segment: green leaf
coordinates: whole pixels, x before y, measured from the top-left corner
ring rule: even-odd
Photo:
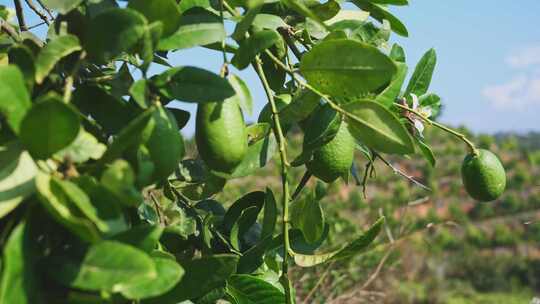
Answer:
[[[130,95],[137,104],[138,105],[143,109],[144,109],[148,108],[149,104],[150,103],[148,99],[150,94],[148,85],[147,84],[147,80],[143,78],[133,83],[129,89],[129,93]]]
[[[377,4],[369,3],[374,1],[366,0],[352,0],[351,2],[355,4],[359,8],[364,11],[368,11],[371,17],[382,23],[386,19],[390,24],[392,31],[396,33],[401,36],[408,37],[408,32],[404,24],[387,10],[383,7]]]
[[[175,118],[178,129],[182,129],[188,122],[191,114],[187,111],[181,109],[175,108],[167,108],[167,109],[174,117]]]
[[[234,224],[231,229],[230,234],[230,242],[234,249],[238,250],[242,250],[242,240],[244,239],[245,235],[248,231],[255,223],[258,215],[261,210],[259,206],[253,206],[243,210],[240,216]]]
[[[143,140],[143,133],[155,109],[156,108],[152,107],[143,112],[122,129],[110,145],[105,153],[100,160],[100,163],[103,164],[107,163],[121,156],[123,152],[129,148],[133,148],[139,145]]]
[[[253,23],[254,19],[261,9],[260,5],[252,8],[248,10],[247,11],[242,18],[237,24],[233,33],[231,37],[237,41],[243,40],[245,38],[245,34],[249,32],[248,31]]]
[[[185,49],[209,44],[222,41],[226,36],[225,29],[218,16],[200,7],[194,7],[185,12],[182,16],[178,30],[171,35],[161,40],[157,46],[158,50],[162,50]]]
[[[36,71],[34,53],[28,47],[23,44],[18,44],[20,45],[15,45],[9,48],[8,53],[9,59],[9,63],[13,65],[18,67],[22,73],[24,77],[26,86],[30,92],[33,88],[35,76],[35,69]]]
[[[406,57],[404,49],[399,45],[396,43],[395,42],[392,46],[389,56],[390,56],[390,58],[397,62],[400,62],[405,63],[406,61]]]
[[[135,10],[127,9],[114,8],[103,11],[90,21],[84,43],[84,47],[87,51],[90,59],[100,63],[104,63],[111,60],[125,52],[130,52],[139,42],[143,37],[145,33],[147,25],[146,18]]]
[[[62,14],[66,14],[73,9],[83,2],[83,0],[41,0],[45,6],[49,8],[49,9],[56,10],[60,13]]]
[[[300,14],[311,19],[321,26],[323,28],[328,29],[327,27],[312,10],[305,5],[303,1],[295,0],[283,0],[282,3],[286,6]]]
[[[26,113],[32,106],[29,94],[25,85],[25,81],[22,72],[15,66],[9,65],[7,66],[0,66],[0,112],[5,118],[11,129],[17,134],[19,133],[21,123]]]
[[[59,180],[44,173],[39,172],[36,176],[36,186],[38,193],[38,197],[46,210],[60,223],[70,230],[76,235],[85,241],[92,242],[98,241],[100,237],[96,228],[89,219],[81,215],[81,210],[68,197],[64,190],[59,187]]]
[[[230,82],[216,74],[200,68],[188,66],[182,66],[170,69],[159,75],[152,78],[153,84],[158,88],[160,93],[169,99],[175,99],[187,102],[211,102],[222,101],[237,94]]]
[[[232,86],[236,93],[232,98],[234,98],[242,109],[242,110],[246,112],[251,116],[253,112],[253,102],[251,94],[245,82],[238,76],[231,74],[228,78],[230,85]]]
[[[312,6],[310,6],[311,11],[322,21],[328,20],[336,16],[341,9],[340,5],[337,1],[333,0],[330,0],[324,3],[318,3]]]
[[[320,96],[307,89],[302,89],[296,94],[294,96],[290,104],[284,107],[279,113],[280,121],[284,125],[288,125],[293,123],[297,123],[307,118],[317,107],[320,103]]]
[[[412,75],[406,90],[404,96],[408,97],[409,94],[414,94],[418,96],[422,95],[427,92],[430,84],[437,60],[436,53],[434,49],[430,49],[424,54],[416,66],[413,75]]]
[[[225,286],[225,282],[235,272],[239,257],[234,255],[220,254],[219,255],[205,256],[201,258],[188,261],[180,264],[185,269],[185,273],[180,282],[171,290],[165,294],[156,298],[149,299],[148,303],[162,304],[167,303],[178,303],[187,300],[203,296],[208,292],[216,288]]]
[[[110,164],[101,176],[101,184],[117,198],[119,202],[127,206],[138,206],[143,200],[143,198],[139,192],[134,186],[135,180],[135,174],[127,161],[120,159]]]
[[[277,221],[277,217],[278,213],[276,201],[273,193],[270,188],[266,188],[266,192],[264,204],[264,212],[262,228],[261,233],[261,239],[273,235]]]
[[[237,304],[275,304],[286,303],[284,293],[270,283],[256,277],[248,275],[232,275],[227,281],[227,293],[235,299]]]
[[[303,199],[297,201],[291,205],[291,216],[293,227],[294,227],[302,231],[305,240],[309,243],[314,243],[322,237],[324,229],[325,221],[323,211],[319,201],[311,194]]]
[[[370,0],[368,1],[372,3],[383,4],[387,4],[399,6],[408,5],[408,0]]]
[[[236,53],[231,60],[231,63],[237,68],[241,70],[245,69],[255,58],[258,54],[276,44],[282,42],[282,38],[278,32],[273,30],[263,30],[256,32],[247,39],[240,43],[240,47]]]
[[[303,75],[309,83],[324,93],[336,97],[354,98],[360,96],[378,89],[389,82],[396,72],[396,66],[390,59],[376,48],[361,42],[353,40],[328,40],[318,44],[302,57],[300,65],[300,69]]]
[[[287,25],[283,20],[281,17],[275,15],[260,13],[262,14],[257,14],[254,19],[252,25],[259,28],[263,29],[267,29],[276,30],[279,28],[283,27],[287,27]]]
[[[55,95],[47,95],[44,99],[35,104],[28,112],[21,123],[20,132],[20,139],[33,157],[43,159],[48,158],[56,152],[70,145],[76,138],[79,132],[80,126],[79,116],[73,107],[63,102],[59,96]]]
[[[18,143],[11,143],[0,148],[0,219],[14,209],[25,199],[35,192],[34,178],[37,172],[37,168],[34,162],[28,153],[22,149]]]
[[[233,203],[229,208],[224,216],[223,220],[222,225],[225,231],[230,231],[235,223],[236,223],[241,216],[244,211],[245,210],[251,207],[256,207],[260,211],[263,206],[265,201],[266,193],[261,191],[255,191],[247,194],[243,196]]]
[[[396,99],[399,95],[401,93],[401,89],[406,78],[408,69],[406,64],[402,63],[396,63],[397,68],[397,72],[390,83],[374,100],[387,108],[389,108],[395,103]]]
[[[62,160],[67,159],[76,163],[83,163],[91,159],[96,160],[102,157],[106,150],[106,146],[103,144],[97,141],[97,139],[90,133],[81,128],[79,133],[74,141],[70,145],[59,151],[54,154],[54,158]]]
[[[89,247],[82,256],[76,256],[75,253],[69,251],[64,254],[55,255],[46,262],[51,276],[64,285],[85,290],[100,290],[116,292],[124,290],[125,288],[143,280],[152,280],[157,279],[156,265],[149,255],[139,250],[132,246],[113,241],[101,241]]]
[[[20,222],[11,233],[6,243],[4,244],[2,260],[2,273],[0,287],[0,303],[11,303],[26,304],[43,303],[39,290],[39,278],[36,269],[35,260],[32,255],[33,251],[32,244],[36,243],[30,238],[28,224],[24,222]]]
[[[381,105],[375,102],[366,100],[360,100],[344,105],[343,109],[348,113],[346,118],[348,123],[349,130],[356,139],[373,149],[384,153],[397,154],[409,154],[414,153],[414,145],[411,137],[407,130],[393,114]]]
[[[436,159],[432,150],[431,149],[422,139],[416,138],[416,143],[419,148],[423,156],[430,164],[433,168],[436,164]]]
[[[175,0],[154,0],[150,1],[146,0],[131,0],[128,4],[128,8],[136,10],[143,14],[150,24],[151,23],[158,21],[163,24],[163,35],[168,36],[174,33],[179,28],[181,15],[178,4]]]
[[[155,279],[144,279],[124,287],[121,292],[127,299],[143,299],[158,296],[165,293],[173,288],[180,280],[184,274],[183,269],[176,261],[165,258],[158,258],[154,257],[153,260],[156,266],[157,276]]]
[[[243,253],[239,260],[237,273],[252,273],[264,263],[263,258],[266,252],[270,249],[273,242],[272,236],[268,235],[268,236],[262,238],[257,244],[249,249]]]
[[[40,52],[37,57],[35,64],[36,71],[35,72],[35,79],[38,84],[41,84],[55,66],[61,59],[74,52],[81,50],[78,37],[77,36],[71,35],[66,35],[62,36],[57,36],[47,44]]]
[[[269,135],[258,141],[248,146],[248,150],[241,163],[235,168],[233,173],[230,176],[230,178],[236,178],[248,176],[257,170],[264,167],[272,158],[274,154],[277,149],[277,143],[273,134],[269,134]]]
[[[350,243],[346,245],[341,249],[336,251],[324,254],[308,255],[296,253],[294,255],[294,259],[296,264],[301,267],[310,267],[333,260],[349,258],[364,252],[377,236],[381,229],[384,222],[384,217],[381,217],[363,234]]]
[[[437,117],[440,113],[441,105],[441,98],[437,95],[433,93],[427,93],[420,96],[419,97],[419,103],[421,107],[427,107],[431,109],[431,114],[430,118],[433,119]]]

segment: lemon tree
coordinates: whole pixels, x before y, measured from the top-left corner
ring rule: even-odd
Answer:
[[[233,303],[295,303],[295,292],[288,272],[291,265],[306,267],[354,257],[370,249],[381,229],[385,218],[373,219],[370,228],[332,252],[317,251],[329,235],[320,199],[325,195],[320,182],[311,190],[310,178],[327,183],[368,182],[373,164],[391,154],[403,157],[419,155],[436,167],[436,158],[422,134],[424,125],[443,129],[465,143],[462,176],[465,189],[477,201],[493,201],[503,193],[506,183],[504,168],[495,154],[478,148],[462,134],[435,121],[442,99],[429,89],[436,62],[436,50],[428,50],[414,68],[406,85],[408,65],[403,47],[389,42],[392,34],[408,36],[406,25],[388,11],[386,7],[408,5],[407,0],[354,0],[350,3],[286,0],[265,1],[122,0],[41,0],[27,10],[16,0],[13,7],[0,5],[0,210],[1,248],[0,303],[214,303],[220,299]],[[218,202],[214,198],[230,180],[256,177],[257,171],[274,161],[279,169],[281,188],[276,194],[268,187],[244,194],[233,202]],[[224,61],[220,69],[211,71],[194,66],[171,66],[168,55],[197,47],[211,50]],[[235,72],[253,68],[267,97],[257,123],[247,123],[244,116],[254,109],[250,88]],[[181,130],[191,121],[195,124],[196,155],[186,153]],[[293,155],[287,142],[293,134],[303,134],[302,152]],[[361,154],[367,165],[362,175],[354,157]],[[196,118],[183,108],[188,103],[197,105]],[[291,169],[305,172],[300,181],[292,180]],[[37,26],[27,23],[29,13],[42,20]],[[161,73],[150,73],[150,68],[159,66]]]

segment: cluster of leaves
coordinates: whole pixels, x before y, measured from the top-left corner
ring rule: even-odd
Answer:
[[[223,298],[233,303],[294,303],[286,268],[288,260],[305,267],[352,256],[365,250],[381,229],[383,218],[376,221],[365,233],[331,253],[314,254],[329,233],[319,203],[323,192],[316,189],[300,200],[282,193],[284,205],[295,199],[290,221],[284,210],[282,234],[275,234],[279,210],[271,190],[246,193],[227,209],[211,198],[231,179],[249,176],[262,167],[278,152],[283,156],[285,135],[277,125],[298,126],[310,131],[305,148],[294,164],[306,164],[315,151],[332,140],[342,124],[354,136],[357,148],[373,162],[379,153],[413,155],[416,146],[433,165],[436,159],[415,128],[417,117],[404,115],[395,104],[396,99],[411,105],[416,95],[420,106],[438,112],[440,98],[428,91],[436,59],[434,50],[429,50],[419,62],[406,88],[402,90],[407,72],[404,51],[399,45],[387,46],[391,31],[406,37],[406,27],[386,9],[385,4],[406,5],[406,0],[352,0],[359,10],[344,10],[338,1],[220,1],[130,0],[128,4],[111,0],[41,0],[46,7],[56,12],[44,42],[22,26],[23,12],[17,11],[19,24],[10,23],[10,9],[1,7],[0,86],[0,209],[3,251],[0,296],[1,303],[96,303],[111,302],[176,303],[189,300],[198,303],[210,303]],[[254,64],[268,92],[273,121],[263,119],[247,128],[249,144],[245,157],[232,173],[225,175],[213,171],[202,159],[185,159],[183,139],[179,132],[191,118],[189,112],[167,106],[174,100],[191,103],[235,101],[244,111],[252,111],[252,101],[248,88],[238,75],[228,74],[226,61],[221,75],[193,66],[170,67],[167,57],[170,52],[199,46],[222,52],[225,59],[232,53],[231,64],[240,71]],[[307,124],[320,107],[331,106],[332,118]],[[147,73],[152,64],[169,67],[165,72],[150,77]],[[228,36],[223,20],[235,24],[233,33]],[[273,99],[284,102],[275,110]],[[289,59],[291,51],[298,60]]]

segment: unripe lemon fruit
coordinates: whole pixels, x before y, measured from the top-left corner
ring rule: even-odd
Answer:
[[[504,192],[506,184],[506,179],[505,170],[497,156],[488,150],[478,149],[477,154],[471,153],[466,156],[461,167],[462,179],[466,190],[471,197],[479,201],[492,201],[496,199]]]
[[[342,122],[340,127],[337,133],[333,139],[314,152],[312,160],[307,163],[307,167],[312,174],[327,183],[330,183],[334,181],[339,177],[345,175],[350,169],[353,162],[355,146],[356,145],[355,140],[349,132],[345,122]]]
[[[243,159],[246,154],[248,145],[246,128],[241,110],[237,103],[234,99],[229,99],[222,102],[215,102],[199,103],[196,118],[196,141],[199,154],[210,169],[218,172],[231,173]]]

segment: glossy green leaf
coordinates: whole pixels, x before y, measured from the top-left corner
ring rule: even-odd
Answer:
[[[34,178],[37,172],[37,168],[34,162],[28,153],[22,149],[18,143],[14,142],[0,148],[0,219],[14,209],[26,198],[33,194],[35,190]]]
[[[74,141],[68,146],[59,151],[54,154],[54,158],[62,160],[67,159],[76,163],[83,163],[91,159],[96,160],[102,157],[106,150],[106,145],[103,144],[97,141],[97,139],[90,133],[81,128],[79,133]]]
[[[404,95],[408,98],[411,93],[418,96],[422,95],[427,92],[430,84],[437,60],[436,53],[434,49],[430,49],[425,53],[419,61],[415,68],[415,70],[409,81],[407,88]]]
[[[145,279],[138,281],[123,288],[121,292],[127,299],[143,299],[158,296],[165,293],[173,288],[180,280],[184,274],[183,269],[176,261],[165,258],[158,258],[154,257],[153,260],[156,266],[157,277],[153,279]]]
[[[168,111],[174,116],[178,129],[183,129],[181,128],[185,127],[188,122],[191,115],[190,112],[181,109],[175,108],[167,108]]]
[[[330,0],[324,3],[318,3],[312,6],[310,6],[310,10],[322,21],[328,20],[336,16],[341,9],[339,2],[338,2],[334,0]]]
[[[291,218],[293,226],[294,227],[302,231],[305,240],[309,243],[314,243],[322,237],[325,224],[325,220],[322,208],[319,201],[312,195],[307,195],[303,200],[298,200],[291,205]]]
[[[130,148],[137,146],[143,141],[143,133],[152,115],[156,108],[149,108],[138,116],[122,129],[119,134],[115,137],[113,141],[109,146],[107,150],[100,160],[101,163],[104,164],[113,160],[121,156],[123,152]]]
[[[406,61],[406,57],[404,49],[399,45],[396,43],[395,42],[392,46],[389,56],[390,56],[390,58],[397,62],[400,62],[405,63]]]
[[[263,258],[265,254],[271,247],[273,243],[272,236],[269,235],[265,237],[262,237],[260,241],[255,245],[243,253],[239,260],[237,273],[251,273],[261,266],[264,262]]]
[[[181,265],[184,269],[185,273],[180,282],[171,290],[163,295],[148,300],[148,303],[162,304],[167,303],[178,303],[189,299],[193,299],[204,295],[208,292],[216,288],[225,286],[225,282],[235,272],[239,257],[234,255],[220,254],[218,255],[206,256],[181,263]]]
[[[44,302],[40,294],[39,286],[39,278],[35,268],[35,260],[32,256],[33,250],[32,246],[33,240],[30,239],[27,222],[20,222],[11,233],[3,248],[2,263],[2,273],[0,285],[0,303],[36,304]]]
[[[233,88],[236,93],[232,98],[234,98],[242,109],[244,111],[251,116],[253,113],[253,100],[249,89],[244,81],[238,76],[231,74],[228,78],[230,84]]]
[[[282,27],[286,27],[287,25],[283,20],[281,17],[274,15],[261,13],[256,15],[253,21],[252,25],[259,28],[263,29],[267,29],[276,30]]]
[[[268,236],[272,236],[274,232],[277,221],[278,212],[275,197],[271,189],[267,187],[266,192],[264,206],[263,221],[261,233],[261,238],[264,238]]]
[[[388,86],[381,93],[380,92],[374,100],[379,103],[385,107],[388,108],[393,105],[401,92],[401,89],[406,78],[408,69],[406,64],[402,63],[396,63],[397,68],[397,72]]]
[[[366,251],[368,247],[375,239],[379,233],[384,222],[384,217],[381,217],[363,234],[339,250],[324,254],[308,255],[296,253],[294,255],[294,259],[296,264],[301,267],[310,267],[333,260],[343,259],[352,257]]]
[[[200,7],[194,7],[185,12],[182,16],[180,21],[180,25],[176,32],[160,41],[157,47],[160,50],[168,50],[192,48],[192,47],[205,45],[222,41],[226,36],[225,28],[223,26],[218,16]]]
[[[70,11],[75,8],[84,1],[82,0],[41,0],[45,6],[49,8],[50,9],[57,10],[59,13],[64,14],[68,13]]]
[[[282,3],[286,6],[300,14],[311,19],[316,22],[323,28],[327,28],[327,27],[313,11],[309,8],[306,5],[303,1],[295,0],[283,0]]]
[[[237,94],[230,82],[216,74],[200,68],[188,66],[182,66],[170,69],[152,79],[154,85],[158,88],[160,93],[169,99],[175,99],[187,102],[211,102],[222,101]]]
[[[256,207],[260,211],[263,206],[265,201],[266,193],[261,191],[255,191],[246,194],[233,203],[229,208],[224,216],[223,220],[222,225],[225,231],[229,231],[238,220],[241,216],[244,211],[245,210],[251,207]]]
[[[284,293],[270,283],[256,277],[248,275],[232,275],[227,281],[227,293],[235,299],[237,304],[275,304],[286,303]]]
[[[78,37],[73,35],[65,35],[63,36],[59,36],[50,41],[40,52],[36,58],[35,67],[35,79],[38,84],[41,84],[59,61],[64,57],[74,52],[81,50]]]
[[[300,70],[308,82],[319,90],[334,97],[354,98],[376,90],[389,82],[396,72],[396,66],[389,58],[374,47],[358,41],[352,40],[328,40],[318,44],[302,57],[300,65]]]
[[[22,73],[24,77],[26,86],[30,92],[34,86],[35,72],[36,69],[35,64],[35,58],[34,54],[29,47],[22,44],[18,45],[15,45],[9,48],[8,53],[9,59],[9,63],[18,67]]]
[[[101,87],[93,85],[81,85],[73,92],[72,103],[83,113],[92,117],[103,129],[106,134],[116,134],[136,117],[140,110],[134,105],[125,101],[121,98],[114,96],[108,91]]]
[[[59,181],[55,178],[51,177],[44,173],[39,172],[36,177],[36,187],[40,201],[44,207],[52,216],[55,220],[62,224],[80,238],[88,242],[94,242],[100,239],[98,231],[91,221],[87,218],[81,215],[81,211],[67,196],[63,189],[58,186]]]
[[[408,32],[404,24],[396,17],[383,7],[377,4],[370,3],[374,1],[366,0],[352,0],[351,2],[355,4],[359,9],[370,12],[370,16],[382,23],[386,19],[390,24],[392,31],[396,33],[401,36],[408,37]]]
[[[233,33],[231,36],[234,39],[238,41],[242,40],[246,37],[246,33],[248,33],[248,31],[253,23],[254,19],[261,9],[261,6],[256,6],[246,11],[248,12],[246,12],[241,18],[241,19],[237,24]]]
[[[17,134],[19,133],[21,123],[26,113],[32,106],[29,94],[25,85],[24,77],[19,68],[13,65],[0,66],[0,113],[4,116],[11,129]]]
[[[431,93],[427,93],[420,96],[419,97],[419,101],[420,107],[425,108],[423,107],[428,108],[431,110],[431,114],[430,118],[432,119],[437,118],[440,114],[441,106],[441,99],[437,94]]]
[[[103,11],[90,21],[86,38],[83,44],[88,54],[90,59],[102,63],[107,62],[125,52],[130,52],[139,42],[143,38],[147,26],[145,17],[141,14],[134,10],[128,9],[113,8]]]
[[[395,154],[410,154],[414,152],[414,145],[411,137],[407,130],[393,114],[381,105],[375,102],[366,100],[360,100],[344,105],[343,109],[348,113],[346,118],[350,132],[356,139],[373,149],[384,153]]]
[[[85,290],[100,290],[118,292],[142,280],[150,280],[157,279],[156,265],[149,255],[139,250],[132,246],[113,241],[102,241],[90,246],[82,256],[78,256],[68,250],[67,255],[58,254],[48,260],[49,274],[59,282],[67,286],[73,287]]]
[[[255,58],[258,54],[276,44],[282,41],[280,34],[276,31],[272,30],[263,30],[256,32],[247,39],[240,43],[240,47],[234,56],[231,60],[231,63],[237,68],[241,70],[246,68]]]
[[[277,150],[277,143],[273,134],[270,134],[262,140],[260,140],[248,146],[247,152],[241,163],[238,165],[230,176],[230,178],[236,178],[248,176],[257,170],[264,167],[272,158]]]
[[[418,138],[416,138],[416,142],[418,147],[419,147],[421,152],[423,156],[430,164],[433,168],[436,164],[436,159],[432,150],[424,141]]]
[[[321,100],[320,96],[307,89],[303,89],[296,93],[293,98],[292,101],[279,112],[280,121],[285,125],[293,123],[297,123],[307,118],[319,105]]]
[[[117,198],[119,202],[127,206],[138,206],[143,200],[142,196],[134,186],[135,182],[135,174],[127,161],[120,159],[110,164],[103,173],[101,177],[101,184]]]
[[[168,36],[174,33],[179,28],[181,15],[178,4],[175,0],[154,0],[150,1],[146,0],[131,0],[128,4],[128,8],[136,10],[143,14],[150,23],[158,21],[163,24],[163,35]]]
[[[143,78],[133,83],[129,89],[129,93],[137,105],[143,109],[149,108],[148,107],[150,102],[149,99],[150,94],[147,80]]]
[[[262,210],[257,206],[253,206],[242,210],[241,214],[236,221],[232,227],[230,233],[230,242],[234,249],[238,250],[242,250],[242,241],[245,235],[251,227],[256,222],[258,214]]]
[[[21,123],[20,132],[20,139],[33,157],[43,159],[48,158],[56,152],[70,145],[76,138],[79,132],[80,125],[79,117],[72,106],[64,103],[59,96],[54,95],[50,95],[34,105],[28,112]]]

